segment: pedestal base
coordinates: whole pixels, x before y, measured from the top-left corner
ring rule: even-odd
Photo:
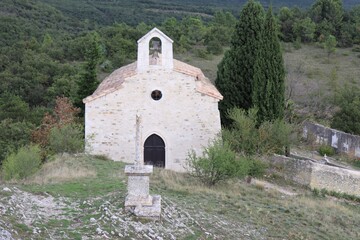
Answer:
[[[161,211],[161,196],[159,195],[155,195],[153,196],[152,197],[152,205],[148,206],[139,205],[135,206],[129,206],[125,207],[125,210],[133,213],[138,217],[153,219],[155,220],[160,219]]]
[[[153,219],[159,219],[161,212],[161,196],[158,195],[154,196],[149,196],[149,177],[153,170],[153,166],[147,165],[141,166],[133,165],[129,165],[125,167],[125,173],[128,177],[128,183],[127,188],[128,192],[125,201],[125,210],[134,213],[136,216],[141,217]]]

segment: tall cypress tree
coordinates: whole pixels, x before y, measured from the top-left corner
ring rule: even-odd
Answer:
[[[223,125],[230,125],[230,120],[226,117],[228,109],[235,107],[243,108],[247,110],[253,106],[252,98],[253,94],[253,85],[255,66],[257,60],[265,15],[264,9],[260,3],[250,0],[245,5],[241,11],[239,20],[236,26],[235,32],[231,42],[230,50],[225,55],[222,61],[218,66],[217,78],[215,84],[224,97],[219,106]]]
[[[89,35],[89,40],[86,47],[85,54],[85,63],[83,67],[83,71],[78,82],[77,83],[79,88],[76,103],[75,105],[81,109],[81,115],[84,115],[84,111],[85,107],[82,101],[84,98],[92,94],[96,89],[99,84],[97,77],[97,66],[99,62],[101,57],[100,38],[99,34],[95,32]]]
[[[284,113],[285,101],[284,95],[285,89],[284,83],[285,73],[283,59],[276,25],[276,21],[272,13],[272,9],[270,8],[267,13],[263,31],[262,34],[261,46],[259,50],[258,58],[255,65],[255,69],[253,91],[253,105],[258,108],[258,122],[259,124],[264,121],[271,121],[279,118],[283,118]]]

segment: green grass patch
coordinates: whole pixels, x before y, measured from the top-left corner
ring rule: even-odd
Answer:
[[[102,158],[99,159],[94,157],[85,156],[77,162],[79,163],[81,160],[83,165],[90,165],[96,172],[96,177],[86,177],[81,179],[69,180],[54,184],[28,184],[22,185],[22,189],[35,193],[46,192],[54,196],[60,196],[74,198],[86,198],[106,195],[111,192],[118,191],[125,191],[124,176],[123,171],[125,164],[123,163],[111,161],[106,161]]]

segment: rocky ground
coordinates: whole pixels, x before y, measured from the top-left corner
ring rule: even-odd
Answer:
[[[54,197],[46,193],[34,194],[23,191],[16,187],[0,186],[0,239],[8,240],[17,239],[155,239],[159,240],[166,239],[223,239],[223,233],[230,239],[266,239],[262,236],[266,229],[257,229],[250,225],[243,224],[221,216],[211,214],[192,206],[187,206],[186,202],[176,202],[168,198],[162,198],[162,210],[161,219],[155,220],[138,219],[123,209],[123,196],[116,194],[110,194],[106,196],[94,198],[83,201],[76,201],[61,197]]]

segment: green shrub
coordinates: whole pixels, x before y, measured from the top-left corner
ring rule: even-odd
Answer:
[[[59,127],[55,127],[51,130],[49,140],[49,144],[50,150],[56,153],[62,153],[66,152],[69,153],[73,153],[82,152],[84,148],[84,144],[83,129],[82,125],[78,124],[69,124]]]
[[[22,147],[16,152],[10,154],[4,161],[2,167],[2,172],[5,180],[16,179],[23,179],[31,175],[36,172],[39,168],[41,164],[41,151],[40,146],[34,145],[32,146],[28,146]]]
[[[281,154],[285,154],[285,147],[288,147],[294,143],[297,137],[293,136],[293,131],[294,127],[290,124],[287,123],[282,120],[278,119],[272,122],[265,122],[260,125],[258,130],[259,134],[259,153],[264,154],[274,154],[272,153]]]
[[[335,149],[332,147],[328,145],[322,145],[320,146],[318,151],[321,156],[324,156],[326,154],[327,156],[331,156],[335,155]]]
[[[208,52],[204,49],[196,49],[196,50],[195,52],[197,57],[205,59],[209,58]]]
[[[260,160],[256,159],[248,159],[249,165],[248,175],[252,177],[260,177],[264,175],[266,168],[268,168],[268,164]]]
[[[360,52],[360,47],[358,46],[355,47],[351,50],[354,52]]]
[[[252,155],[257,153],[259,140],[259,136],[256,127],[257,112],[255,109],[251,109],[247,112],[242,109],[234,108],[228,112],[229,117],[233,122],[232,128],[227,130],[223,130],[223,137],[225,141],[229,142],[229,143],[233,150],[239,153],[243,153],[246,155]]]
[[[21,122],[16,122],[11,119],[7,119],[0,121],[0,164],[10,152],[14,152],[21,147],[30,143],[31,130],[35,127],[31,123],[23,121]]]
[[[220,42],[216,40],[214,40],[210,41],[207,45],[207,50],[208,52],[213,54],[215,55],[219,55],[223,53],[223,47],[221,43]]]
[[[188,155],[187,167],[191,175],[197,178],[205,184],[210,186],[214,185],[219,182],[239,175],[246,175],[248,167],[244,166],[245,162],[236,161],[236,154],[230,148],[229,144],[218,139],[212,142],[209,146],[204,149],[202,156],[197,156],[195,151],[191,151]],[[243,169],[239,168],[243,165]],[[241,170],[244,170],[242,174]]]
[[[328,189],[323,188],[319,190],[319,189],[314,188],[313,190],[312,188],[313,195],[316,197],[323,197],[330,196],[335,197],[341,199],[345,199],[351,201],[357,202],[360,203],[360,197],[359,197],[355,195],[347,194],[348,193],[339,192],[331,190],[326,190]]]
[[[360,122],[358,121],[360,118],[360,88],[355,85],[347,86],[346,84],[338,93],[335,99],[335,103],[340,109],[334,116],[331,123],[331,127],[351,134],[360,135]]]
[[[359,168],[360,168],[360,159],[357,159],[359,160],[355,160],[353,163],[353,166]]]
[[[257,126],[257,111],[254,109],[249,109],[248,112],[242,109],[233,108],[229,113],[229,118],[234,121],[231,129],[225,129],[222,133],[223,139],[228,142],[234,151],[250,156],[258,154],[262,155],[265,154],[271,154],[275,153],[282,154],[285,152],[285,147],[289,147],[297,140],[293,125],[287,123],[282,120],[277,120],[270,122],[264,122],[259,126]]]

